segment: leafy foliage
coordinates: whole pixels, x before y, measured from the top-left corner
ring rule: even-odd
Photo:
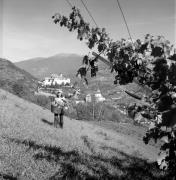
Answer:
[[[162,35],[155,38],[149,34],[146,35],[143,43],[139,39],[134,42],[123,39],[113,42],[106,32],[105,28],[90,28],[89,23],[85,22],[78,8],[73,7],[70,15],[68,18],[59,14],[56,14],[52,17],[55,24],[66,27],[70,31],[77,31],[78,36],[76,37],[80,40],[85,40],[87,45],[91,49],[96,48],[100,54],[103,53],[108,59],[111,64],[111,72],[116,72],[114,84],[127,84],[131,82],[136,78],[141,85],[149,87],[152,91],[152,96],[145,99],[150,105],[139,109],[146,111],[145,108],[152,114],[153,127],[147,132],[144,141],[146,145],[151,138],[156,141],[166,136],[169,140],[161,146],[161,150],[167,152],[165,159],[164,159],[168,165],[168,169],[171,175],[176,176],[171,173],[175,171],[176,163],[176,129],[174,128],[176,116],[176,100],[175,102],[176,94],[176,59],[173,59],[174,55],[171,57],[169,53],[172,49],[173,46]],[[168,58],[172,59],[171,65],[168,65]],[[151,115],[146,116],[151,122]],[[171,131],[167,131],[167,128],[162,127],[169,127]],[[160,114],[161,120],[157,120]],[[83,60],[83,65],[87,65]]]

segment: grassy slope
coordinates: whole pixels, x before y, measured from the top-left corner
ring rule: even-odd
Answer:
[[[19,68],[9,61],[4,59],[1,59],[0,57],[0,87],[16,95],[18,95],[26,99],[31,100],[32,100],[35,89],[36,91],[37,85],[37,79],[27,72]]]
[[[161,177],[154,167],[154,165],[148,164],[144,159],[151,161],[155,160],[157,150],[155,147],[148,145],[149,146],[144,145],[139,135],[132,136],[133,132],[129,130],[130,136],[126,131],[130,128],[123,129],[120,124],[115,126],[120,130],[116,131],[109,127],[98,126],[87,122],[72,120],[65,117],[63,129],[57,129],[53,127],[53,115],[51,112],[36,105],[28,102],[0,89],[0,142],[1,146],[0,151],[0,177],[17,179],[35,179],[39,180],[46,179],[57,179],[67,177],[70,179],[74,179],[74,177],[80,177],[80,179],[87,177],[96,179],[100,178],[109,179],[156,179]]]

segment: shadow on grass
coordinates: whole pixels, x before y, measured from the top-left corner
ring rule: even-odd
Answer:
[[[47,119],[41,119],[42,122],[48,125],[53,126],[54,123],[51,122],[46,120]]]
[[[2,180],[17,180],[17,178],[11,175],[6,174],[2,173],[0,173],[0,180],[2,177]]]
[[[8,138],[10,141],[15,143],[19,145],[22,144],[26,146],[28,150],[32,149],[34,152],[33,158],[36,160],[47,160],[50,164],[54,162],[60,164],[61,168],[51,177],[50,176],[49,180],[65,179],[75,179],[79,180],[84,179],[104,179],[109,180],[107,179],[133,180],[131,179],[140,180],[166,180],[164,179],[170,180],[169,176],[167,179],[165,174],[158,170],[155,164],[150,164],[143,160],[135,157],[132,157],[126,154],[115,149],[107,149],[110,147],[102,147],[102,149],[110,151],[117,151],[118,155],[113,157],[107,158],[101,154],[97,154],[91,155],[84,153],[79,153],[76,151],[70,151],[64,152],[61,148],[54,146],[50,146],[41,144],[37,144],[35,141],[27,140],[23,140]]]

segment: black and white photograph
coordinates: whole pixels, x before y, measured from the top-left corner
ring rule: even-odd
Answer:
[[[0,0],[0,180],[176,180],[176,0]]]

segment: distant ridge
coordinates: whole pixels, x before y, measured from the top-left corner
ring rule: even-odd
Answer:
[[[61,53],[62,54],[58,54],[48,57],[42,57],[34,58],[22,61],[15,63],[15,65],[23,69],[31,74],[37,78],[42,79],[47,76],[48,76],[53,73],[59,74],[61,73],[65,75],[76,74],[76,72],[78,69],[81,63],[82,58],[83,56],[77,54],[73,54]]]

